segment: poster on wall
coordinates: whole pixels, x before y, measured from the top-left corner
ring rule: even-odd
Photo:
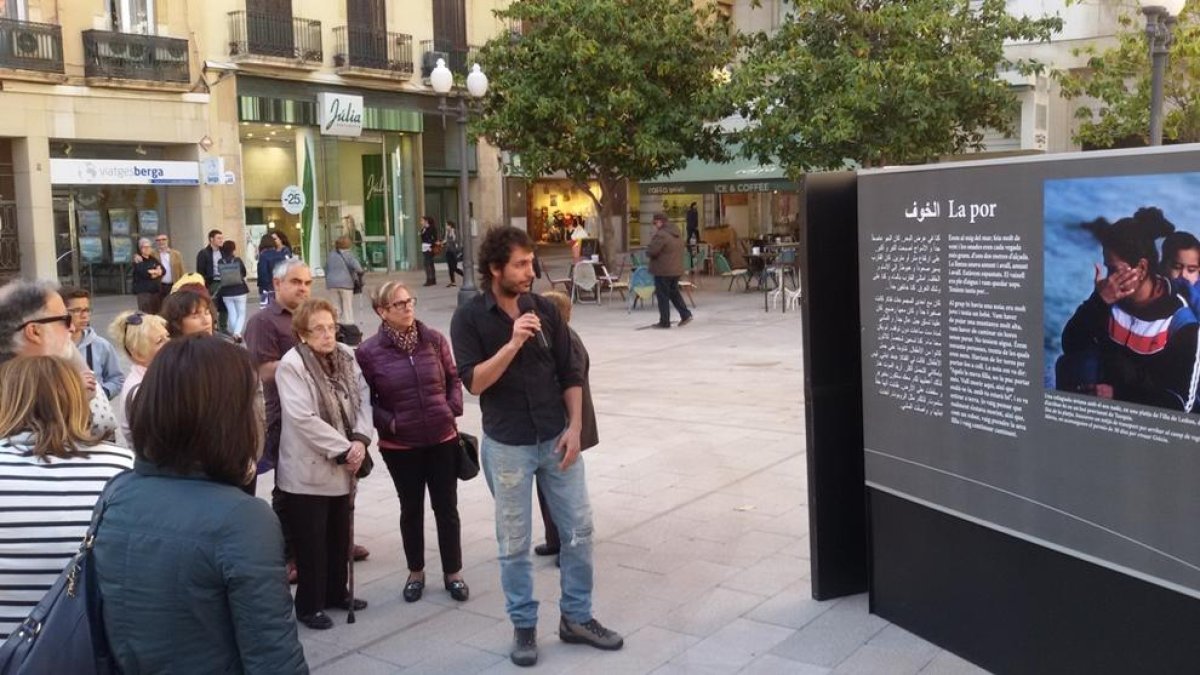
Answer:
[[[138,214],[139,233],[143,236],[153,236],[158,234],[159,230],[159,218],[157,210],[140,210]]]
[[[103,242],[100,237],[90,236],[85,237],[79,237],[79,253],[81,261],[86,264],[97,264],[102,263],[104,259]]]
[[[79,234],[83,236],[100,236],[103,222],[101,210],[78,210],[77,215]]]
[[[133,240],[129,237],[122,237],[115,236],[110,237],[111,255],[111,262],[114,264],[128,264],[132,262],[133,250]]]
[[[111,209],[108,211],[110,226],[110,235],[114,236],[118,236],[122,235],[127,236],[131,233],[132,211],[128,209]]]
[[[866,479],[868,486],[1200,599],[1200,541],[1193,533],[1200,516],[1200,492],[1193,487],[1200,465],[1200,231],[1193,215],[1200,209],[1200,152],[1193,147],[1152,154],[1124,151],[868,171],[859,177],[859,249]]]

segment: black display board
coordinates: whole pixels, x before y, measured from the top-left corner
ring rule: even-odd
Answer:
[[[859,174],[858,251],[865,477],[870,493],[872,611],[997,672],[1196,672],[1200,667],[1193,627],[1200,624],[1200,491],[1194,488],[1200,465],[1200,298],[1193,283],[1171,278],[1171,259],[1163,259],[1164,236],[1173,229],[1200,237],[1200,145],[1145,150],[1083,153],[870,171]]]
[[[806,175],[803,188],[802,296],[811,564],[811,582],[814,598],[822,600],[865,591],[867,582],[867,541],[864,485],[860,358],[857,292],[857,204],[855,176],[851,172]]]

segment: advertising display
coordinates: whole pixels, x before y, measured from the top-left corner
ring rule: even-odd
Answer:
[[[863,405],[866,482],[871,488],[1193,597],[1200,597],[1200,539],[1194,536],[1200,505],[1194,478],[1200,474],[1200,287],[1200,146],[1023,158],[866,171],[859,174],[859,272],[862,333]]]
[[[200,184],[199,163],[192,161],[111,160],[71,159],[51,158],[50,163],[51,183],[55,185],[167,185],[196,186]]]

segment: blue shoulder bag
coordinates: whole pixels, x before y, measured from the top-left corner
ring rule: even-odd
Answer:
[[[117,482],[128,474],[128,470],[109,479],[95,507],[87,533],[77,553],[30,615],[10,635],[0,648],[0,675],[40,675],[50,673],[70,673],[74,675],[107,675],[120,673],[112,654],[103,623],[102,604],[92,551],[97,529],[102,519],[109,496]]]

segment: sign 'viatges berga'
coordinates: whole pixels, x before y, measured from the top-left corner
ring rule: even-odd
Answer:
[[[357,137],[361,135],[363,128],[363,115],[364,109],[363,96],[358,96],[325,92],[318,94],[319,125],[322,135],[349,137]]]

